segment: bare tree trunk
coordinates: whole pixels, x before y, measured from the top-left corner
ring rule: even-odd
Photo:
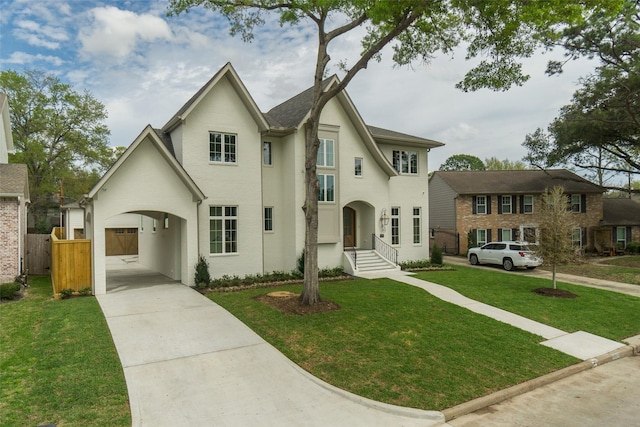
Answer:
[[[553,289],[556,289],[556,265],[555,261],[552,265],[552,283]]]

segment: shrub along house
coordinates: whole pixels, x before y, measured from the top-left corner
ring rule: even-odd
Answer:
[[[534,243],[538,241],[540,220],[539,211],[544,191],[561,185],[568,198],[568,209],[575,213],[575,227],[573,231],[574,245],[580,247],[594,247],[595,232],[603,219],[603,188],[567,170],[501,170],[497,171],[435,171],[429,181],[430,214],[429,220],[432,244],[437,243],[446,253],[465,254],[469,245],[479,246],[491,241],[519,240]]]
[[[304,199],[304,125],[310,109],[311,90],[307,90],[265,113],[261,112],[231,65],[227,63],[160,130],[147,126],[126,151],[83,200],[86,237],[92,240],[94,294],[106,293],[105,250],[105,229],[108,219],[123,212],[142,215],[139,231],[139,263],[186,284],[193,284],[194,268],[201,253],[208,261],[212,277],[293,270],[304,246],[305,228],[302,206]],[[429,258],[428,233],[427,152],[443,143],[366,125],[344,90],[323,109],[319,133],[320,147],[317,159],[319,190],[319,268],[342,266],[349,272],[358,273],[364,269],[363,254],[356,257],[354,250],[380,249],[371,255],[386,269],[398,261]],[[337,76],[323,82],[328,87],[337,83]]]

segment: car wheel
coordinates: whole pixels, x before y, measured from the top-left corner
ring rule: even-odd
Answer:
[[[503,259],[503,266],[504,270],[508,271],[512,271],[514,268],[513,261],[510,259],[512,258],[507,258]]]
[[[471,254],[469,260],[470,260],[470,264],[475,265],[479,265],[478,259],[477,255],[473,254]]]

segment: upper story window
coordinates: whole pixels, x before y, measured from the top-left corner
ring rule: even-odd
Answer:
[[[392,154],[393,160],[393,166],[396,171],[401,174],[405,174],[418,175],[418,153],[414,151],[407,151],[393,150]]]
[[[571,194],[570,197],[570,210],[573,212],[580,213],[581,211],[581,195],[579,194]]]
[[[324,167],[334,167],[335,163],[334,146],[334,140],[328,139],[319,138],[319,147],[317,157],[317,166]]]
[[[533,196],[531,195],[525,195],[523,196],[522,197],[522,208],[521,212],[526,214],[530,214],[533,213]]]
[[[237,148],[236,135],[232,134],[226,134],[214,132],[210,132],[210,143],[209,147],[210,155],[210,162],[229,163],[236,163],[237,159]]]
[[[272,165],[272,145],[270,141],[264,141],[263,144],[263,165]]]
[[[501,213],[505,214],[509,214],[513,213],[513,211],[512,196],[504,196],[504,195],[500,197],[500,199]]]
[[[354,175],[357,177],[361,177],[362,175],[362,167],[363,159],[358,157],[357,156],[354,160]]]
[[[318,202],[335,202],[335,176],[331,174],[317,174],[318,179],[320,183],[320,187],[318,195]]]
[[[475,199],[475,213],[478,214],[486,214],[487,212],[487,197],[485,196],[476,196]]]

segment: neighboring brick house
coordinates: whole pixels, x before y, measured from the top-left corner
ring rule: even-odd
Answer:
[[[436,242],[445,253],[466,254],[469,242],[469,234],[478,246],[490,241],[519,240],[534,243],[538,241],[540,219],[538,214],[543,192],[558,185],[563,186],[570,202],[571,210],[576,213],[576,227],[574,231],[574,245],[582,247],[593,247],[595,231],[603,218],[603,195],[604,189],[567,170],[514,170],[510,171],[435,171],[429,181],[429,193],[431,246]]]
[[[640,243],[640,202],[630,198],[603,198],[603,219],[601,223],[601,227],[596,231],[596,240],[595,245],[599,252],[606,252],[608,248],[620,251],[625,249],[629,243],[633,242]]]

